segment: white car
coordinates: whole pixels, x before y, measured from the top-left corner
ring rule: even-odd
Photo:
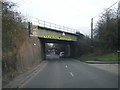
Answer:
[[[64,57],[64,52],[60,52],[59,56],[62,57]]]

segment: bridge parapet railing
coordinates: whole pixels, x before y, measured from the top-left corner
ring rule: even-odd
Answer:
[[[52,29],[65,32],[74,33],[75,35],[76,31],[78,31],[78,30],[70,28],[65,26],[59,25],[52,23],[41,20],[37,19],[36,20],[32,20],[33,23],[34,21],[34,23],[39,25],[39,26]]]

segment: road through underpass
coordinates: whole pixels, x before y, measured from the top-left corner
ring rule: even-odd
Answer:
[[[47,63],[46,67],[40,72],[30,80],[23,85],[22,88],[117,88],[118,86],[118,76],[115,74],[102,70],[99,69],[86,64],[86,63],[81,62],[73,59],[67,58],[59,58],[59,56],[55,55],[48,55],[48,57],[46,61]]]

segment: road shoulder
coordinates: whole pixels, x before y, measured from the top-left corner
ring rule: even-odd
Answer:
[[[116,61],[81,61],[77,59],[73,59],[81,62],[82,62],[86,64],[95,68],[96,68],[110,72],[114,74],[118,75],[118,67],[120,62]]]
[[[118,75],[118,68],[119,62],[117,61],[81,61],[93,67],[103,70],[113,73],[117,75]]]
[[[115,74],[118,75],[118,64],[87,64],[89,65],[96,68],[110,72]]]
[[[47,64],[47,62],[46,61],[42,61],[41,63],[32,69],[16,77],[6,85],[2,87],[5,88],[19,88],[26,82],[30,79],[34,77],[39,71],[42,71]]]

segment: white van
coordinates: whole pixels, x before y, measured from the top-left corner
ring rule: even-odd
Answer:
[[[64,55],[64,52],[60,52],[59,56],[62,57],[64,57],[65,53]]]

